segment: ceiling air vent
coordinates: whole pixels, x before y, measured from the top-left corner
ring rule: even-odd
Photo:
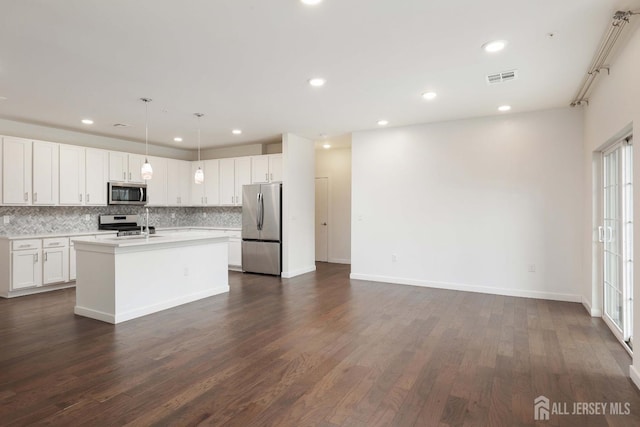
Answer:
[[[491,85],[505,82],[517,79],[517,70],[510,70],[502,72],[487,75],[487,83]]]
[[[129,127],[132,125],[120,123],[116,123],[112,125],[114,126],[113,127],[121,128],[122,127]]]

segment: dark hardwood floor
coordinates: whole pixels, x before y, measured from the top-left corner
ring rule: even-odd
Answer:
[[[556,415],[539,425],[596,426],[640,426],[640,394],[628,378],[629,357],[600,319],[591,319],[581,305],[575,304],[348,280],[349,266],[319,263],[317,272],[292,279],[230,273],[231,292],[114,326],[73,315],[74,289],[0,301],[0,424],[4,426],[42,424],[67,426],[178,425],[289,426],[533,426],[533,399],[543,394],[553,402],[566,402],[569,412],[574,402],[629,402],[630,415]]]

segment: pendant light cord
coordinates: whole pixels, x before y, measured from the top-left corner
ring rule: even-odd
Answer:
[[[148,102],[150,101],[145,101],[145,160],[147,159],[148,155]]]
[[[198,120],[198,163],[202,162],[201,161],[201,129],[200,118],[205,114],[199,113],[194,113]]]

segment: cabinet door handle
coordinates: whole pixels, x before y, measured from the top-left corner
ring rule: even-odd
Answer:
[[[130,171],[129,173],[129,178],[130,182],[132,178],[132,175]]]
[[[81,192],[79,195],[79,200],[81,203],[83,198]]]
[[[35,253],[34,258],[34,263],[37,263],[38,261],[38,253]]]
[[[90,200],[90,195],[88,192],[86,195],[86,202],[88,203]]]
[[[123,172],[123,180],[127,181],[126,180],[126,172]]]
[[[201,197],[201,204],[204,204],[204,197]]]
[[[28,192],[25,192],[24,195],[24,200],[25,202],[28,201]]]
[[[265,173],[265,180],[268,181],[268,173]]]
[[[205,204],[208,204],[208,200],[206,196],[205,199]]]
[[[270,176],[270,181],[273,181],[273,173],[271,173]]]
[[[44,252],[44,261],[46,262],[48,259],[48,252]]]
[[[34,192],[33,197],[33,201],[36,202],[37,200],[37,192]]]

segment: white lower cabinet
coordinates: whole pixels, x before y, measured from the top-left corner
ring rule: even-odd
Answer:
[[[241,269],[242,260],[241,251],[241,239],[237,238],[238,239],[230,237],[228,245],[229,245],[228,263],[230,268]]]
[[[27,241],[14,241],[11,253],[11,282],[10,286],[11,290],[18,290],[26,288],[37,287],[42,285],[42,275],[41,244],[40,240],[29,240]]]
[[[74,245],[73,241],[70,241],[69,246],[69,280],[74,281],[75,281],[77,276],[76,275],[77,268],[76,267],[76,254]]]
[[[68,238],[52,238],[50,239],[43,239],[43,285],[66,282],[69,281],[69,255]]]

